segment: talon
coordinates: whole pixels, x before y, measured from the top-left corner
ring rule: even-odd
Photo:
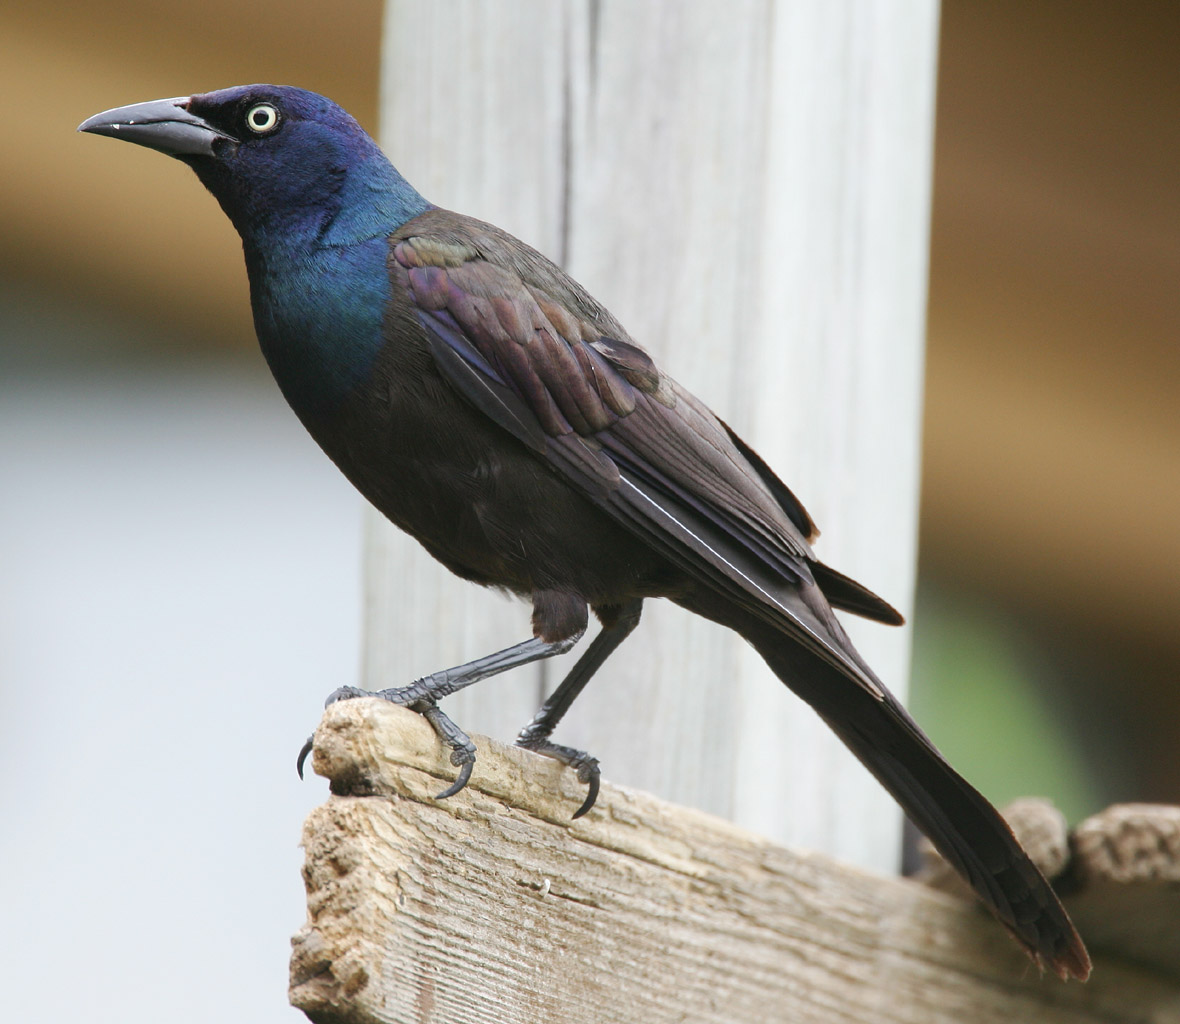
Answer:
[[[325,700],[324,707],[326,708],[339,701],[359,697],[373,695],[368,692],[352,686],[345,686],[339,688],[331,693]]]
[[[590,811],[596,802],[599,793],[600,783],[600,774],[596,764],[586,766],[578,772],[580,781],[587,782],[589,787],[589,791],[584,801],[577,811],[573,814],[571,820],[576,820]],[[593,768],[593,773],[588,780],[582,778],[582,771],[586,768]]]
[[[307,757],[311,752],[313,748],[314,734],[306,740],[300,751],[297,761],[297,773],[301,781],[304,777],[303,769]]]
[[[435,799],[441,800],[449,798],[460,792],[468,783],[472,775],[474,764],[474,759],[463,761],[461,766],[459,775],[453,784],[443,791],[436,795]],[[460,753],[456,750],[455,755]]]
[[[591,810],[595,804],[600,791],[600,768],[598,760],[586,752],[555,744],[548,740],[546,735],[539,735],[531,724],[523,730],[516,741],[516,745],[553,759],[571,769],[575,770],[579,781],[589,787],[589,791],[583,803],[572,816],[571,820],[575,820],[583,816]]]
[[[326,708],[339,701],[369,695],[368,692],[355,687],[345,686],[334,691],[325,699],[324,706]],[[313,751],[314,735],[309,736],[299,753],[297,760],[297,772],[301,781],[304,777],[304,766],[308,755]]]

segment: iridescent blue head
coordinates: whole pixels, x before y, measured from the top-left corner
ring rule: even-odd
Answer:
[[[399,174],[359,124],[335,103],[317,94],[293,87],[257,84],[121,107],[90,117],[78,130],[119,138],[167,153],[189,164],[219,202],[249,247],[264,243],[339,245],[387,234],[430,206]]]
[[[257,334],[264,354],[283,392],[306,423],[336,406],[366,379],[383,345],[382,319],[392,293],[386,265],[389,234],[431,206],[403,179],[356,121],[330,100],[298,88],[252,84],[193,96],[140,103],[104,112],[85,121],[78,130],[122,139],[169,154],[190,165],[230,218],[243,240]]]

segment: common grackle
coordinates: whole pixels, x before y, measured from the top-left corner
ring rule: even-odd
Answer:
[[[507,589],[532,601],[532,638],[496,653],[377,695],[422,712],[450,747],[460,777],[444,796],[460,789],[471,773],[475,747],[437,705],[438,699],[495,673],[568,650],[583,636],[592,609],[603,629],[516,742],[570,765],[590,788],[579,815],[594,804],[599,774],[595,758],[549,740],[555,725],[599,666],[637,625],[643,599],[662,596],[742,634],[786,684],[816,711],[890,792],[1030,955],[1063,976],[1087,977],[1091,966],[1085,948],[1051,888],[991,805],[954,771],[851,645],[832,608],[899,625],[902,616],[876,595],[815,559],[810,544],[817,531],[803,506],[756,453],[695,397],[662,372],[606,309],[544,256],[491,225],[435,207],[406,182],[354,119],[324,97],[289,87],[255,85],[116,108],[87,119],[79,130],[120,138],[172,155],[189,164],[242,236],[257,338],[282,392],[313,438],[369,501],[453,572],[473,582]],[[328,701],[365,693],[346,686]]]

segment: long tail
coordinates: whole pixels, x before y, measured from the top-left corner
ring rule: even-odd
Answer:
[[[1068,974],[1083,981],[1090,974],[1090,960],[1082,942],[1051,886],[1029,858],[997,811],[951,767],[897,700],[882,685],[882,700],[762,621],[746,620],[739,629],[784,683],[810,704],[896,800],[1029,954],[1064,978]]]

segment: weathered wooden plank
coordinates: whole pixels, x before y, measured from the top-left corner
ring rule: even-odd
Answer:
[[[558,260],[616,313],[638,341],[746,436],[802,497],[824,530],[819,554],[909,610],[914,573],[923,324],[937,1],[599,0],[430,3],[390,0],[386,18],[382,138],[395,163],[435,202],[499,223]],[[729,818],[776,839],[821,848],[882,871],[897,867],[900,816],[892,802],[815,717],[791,697],[738,638],[662,602],[648,602],[644,623],[577,704],[558,736],[599,756],[609,777]],[[376,519],[370,523],[365,686],[386,687],[519,641],[528,631],[527,611],[448,577],[413,543]],[[510,740],[571,662],[484,683],[447,700],[447,712],[469,729]],[[908,670],[908,632],[851,623],[855,640],[889,685],[904,694]]]
[[[1070,867],[1070,881],[1078,890],[1070,901],[1070,911],[1083,935],[1092,932],[1105,947],[1115,949],[1130,960],[1180,977],[1180,806],[1129,804],[1114,806],[1080,824],[1072,833],[1073,862]]]
[[[821,855],[783,849],[720,819],[620,787],[605,786],[597,809],[575,823],[567,818],[582,796],[570,773],[530,753],[481,740],[473,784],[450,801],[432,799],[451,777],[431,730],[416,714],[373,700],[357,700],[330,707],[317,734],[314,768],[330,779],[334,796],[308,819],[304,836],[310,921],[294,940],[291,999],[315,1021],[345,1022],[631,1024],[872,1021],[876,1024],[979,1024],[1180,1021],[1180,983],[1097,954],[1093,979],[1084,986],[1039,976],[999,927],[973,905],[911,881],[875,876]]]

